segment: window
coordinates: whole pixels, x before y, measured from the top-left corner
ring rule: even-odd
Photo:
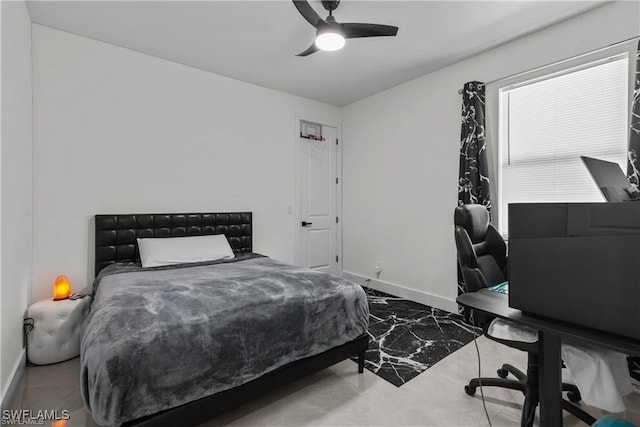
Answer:
[[[501,234],[506,235],[508,228],[508,204],[523,202],[596,202],[605,200],[578,156],[583,155],[616,162],[626,171],[626,159],[628,127],[628,56],[624,54],[499,90],[500,179],[499,188],[499,226]]]

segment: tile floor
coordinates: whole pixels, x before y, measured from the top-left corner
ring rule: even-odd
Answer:
[[[355,362],[348,360],[284,387],[266,396],[202,425],[208,427],[229,425],[236,426],[464,426],[488,426],[479,392],[473,397],[467,396],[462,389],[470,377],[477,376],[477,357],[473,342],[441,361],[403,386],[398,388],[368,371],[358,375]],[[53,366],[28,367],[10,409],[54,410],[69,409],[71,416],[67,427],[83,426],[96,426],[84,408],[79,393],[79,357]],[[519,392],[485,387],[486,406],[493,426],[519,426],[522,396]],[[526,354],[480,337],[478,343],[482,359],[483,375],[492,376],[503,361],[507,361],[518,366],[525,366]],[[640,426],[640,393],[626,396],[627,412],[619,416]],[[564,426],[578,426],[585,425],[565,412]],[[603,412],[586,406],[587,411],[598,418]]]

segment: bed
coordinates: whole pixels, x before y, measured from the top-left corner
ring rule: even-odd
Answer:
[[[368,308],[365,295],[359,285],[337,277],[285,264],[252,252],[252,214],[248,212],[222,213],[95,215],[95,274],[92,308],[83,325],[81,348],[81,395],[95,421],[102,425],[196,425],[273,389],[357,354],[359,372],[363,372],[365,351],[367,347]],[[144,269],[140,266],[137,239],[207,235],[224,233],[235,255],[234,259]]]

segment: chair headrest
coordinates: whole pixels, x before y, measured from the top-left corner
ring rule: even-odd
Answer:
[[[485,240],[490,222],[489,213],[484,205],[476,204],[467,204],[457,206],[454,213],[454,224],[461,226],[465,229],[471,240],[475,244]]]

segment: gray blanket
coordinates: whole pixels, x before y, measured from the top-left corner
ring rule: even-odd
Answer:
[[[104,270],[96,281],[91,311],[84,323],[81,344],[81,389],[83,400],[98,424],[111,426],[174,407],[243,384],[292,361],[320,353],[354,339],[366,331],[368,324],[368,307],[365,294],[359,285],[337,277],[281,263],[266,257],[256,257],[229,262],[174,268],[143,269],[138,266],[111,266]]]

